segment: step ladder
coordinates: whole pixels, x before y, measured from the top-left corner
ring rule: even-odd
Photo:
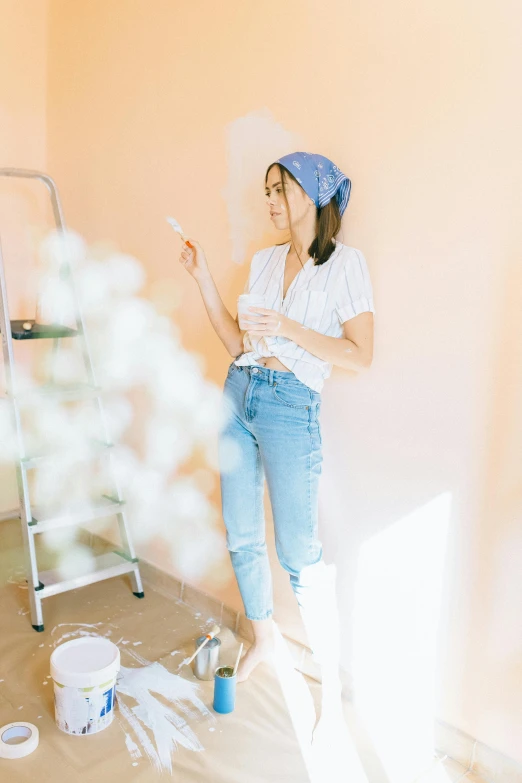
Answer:
[[[71,267],[65,260],[61,266],[60,275],[70,286],[75,313],[76,329],[58,323],[50,325],[36,323],[36,319],[10,320],[2,249],[0,243],[0,325],[6,381],[6,397],[11,407],[17,445],[16,471],[20,509],[13,512],[21,521],[32,626],[38,633],[44,630],[42,600],[50,596],[110,578],[126,574],[130,575],[133,594],[140,599],[144,597],[138,562],[130,536],[124,501],[118,482],[103,406],[100,388],[97,384]],[[76,339],[81,341],[81,350],[87,379],[87,383],[70,386],[49,382],[37,388],[36,399],[40,395],[60,401],[93,400],[100,423],[100,439],[93,450],[93,458],[100,454],[107,453],[113,493],[100,498],[98,503],[71,513],[50,517],[42,516],[30,503],[28,472],[52,455],[31,455],[26,452],[21,413],[25,405],[35,405],[35,393],[25,394],[18,388],[13,346],[13,340],[35,340],[39,339],[53,340],[52,352],[55,356],[61,340]],[[38,534],[65,526],[76,525],[117,515],[123,551],[108,552],[95,558],[95,570],[61,582],[58,571],[39,572],[36,555],[35,538]],[[26,178],[43,182],[49,190],[56,229],[64,233],[66,229],[58,191],[52,178],[41,172],[14,168],[0,168],[0,177]]]

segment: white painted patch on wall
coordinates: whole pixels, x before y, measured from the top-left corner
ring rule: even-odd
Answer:
[[[237,263],[243,263],[250,243],[260,239],[271,228],[264,193],[264,175],[269,164],[284,155],[303,148],[303,142],[300,136],[287,130],[277,122],[266,107],[252,112],[229,123],[226,127],[226,139],[228,174],[226,187],[221,191],[227,205],[232,245],[232,260]]]

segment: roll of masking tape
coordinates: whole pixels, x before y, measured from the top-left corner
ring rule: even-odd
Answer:
[[[24,757],[32,753],[37,747],[39,743],[39,732],[37,727],[30,723],[20,722],[18,723],[11,723],[0,728],[0,758],[11,759],[16,759]]]

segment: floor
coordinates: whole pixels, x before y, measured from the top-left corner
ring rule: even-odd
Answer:
[[[40,734],[39,748],[27,758],[11,761],[0,758],[0,780],[22,782],[121,781],[147,783],[170,777],[185,783],[277,783],[324,783],[329,779],[354,783],[389,783],[349,702],[345,702],[343,726],[317,728],[312,745],[310,740],[319,710],[320,684],[294,671],[281,636],[278,642],[278,671],[262,664],[247,682],[238,685],[235,712],[220,716],[212,710],[213,682],[196,680],[191,667],[181,663],[194,649],[194,639],[216,622],[185,604],[148,588],[144,601],[134,597],[124,576],[47,599],[44,603],[45,631],[38,635],[31,627],[23,568],[19,522],[0,522],[0,627],[5,630],[0,637],[0,726],[19,720],[37,724]],[[49,657],[57,644],[84,635],[106,636],[119,645],[124,675],[119,686],[118,705],[113,723],[98,735],[73,737],[58,731],[54,719],[53,684],[50,678]],[[453,761],[435,758],[415,783],[483,783]],[[223,628],[221,662],[233,664],[241,640]]]

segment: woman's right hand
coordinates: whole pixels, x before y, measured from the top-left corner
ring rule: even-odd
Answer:
[[[193,239],[189,238],[183,245],[181,254],[179,260],[186,270],[197,280],[209,273],[208,265],[204,251],[200,244]]]

